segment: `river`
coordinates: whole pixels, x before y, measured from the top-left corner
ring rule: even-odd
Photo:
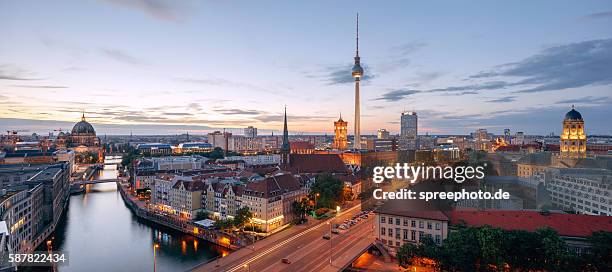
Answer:
[[[184,271],[198,264],[228,253],[225,249],[200,239],[158,225],[143,221],[134,216],[124,203],[114,183],[88,185],[85,194],[71,196],[68,210],[58,226],[53,238],[53,249],[67,252],[69,257],[69,265],[61,266],[57,269],[62,272],[77,271],[130,271],[153,271],[153,246],[155,242],[160,245],[156,252],[156,265],[157,271]],[[117,177],[116,165],[107,165],[104,169],[99,171],[96,178],[104,179]],[[107,162],[121,160],[117,157],[107,158]]]

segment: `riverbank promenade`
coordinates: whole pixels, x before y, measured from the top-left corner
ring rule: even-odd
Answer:
[[[239,249],[247,240],[234,235],[213,230],[208,230],[196,225],[192,222],[179,217],[160,213],[153,210],[148,203],[140,200],[129,192],[128,186],[124,183],[118,181],[117,186],[119,191],[124,201],[133,213],[140,218],[171,228],[196,237],[224,247],[233,250]]]

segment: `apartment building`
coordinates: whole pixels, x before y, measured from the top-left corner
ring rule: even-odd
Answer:
[[[296,177],[290,174],[284,173],[278,173],[278,174],[247,183],[240,199],[243,207],[248,207],[253,214],[252,223],[256,226],[265,231],[270,231],[290,222],[293,218],[290,206],[293,201],[307,195],[307,189],[301,187],[300,183]]]
[[[405,207],[394,206],[396,201],[390,201],[381,206],[376,213],[375,229],[377,230],[377,241],[381,243],[390,254],[395,255],[400,247],[406,243],[419,244],[423,238],[427,236],[433,239],[434,243],[441,244],[448,234],[449,218],[443,213],[439,211],[412,211]]]
[[[581,214],[598,215],[612,215],[612,170],[579,168],[548,168],[544,174],[544,180],[546,188],[549,193],[552,204],[565,210],[572,210]]]
[[[174,210],[174,214],[186,219],[193,219],[197,213],[202,209],[201,202],[202,196],[202,192],[205,186],[203,182],[198,180],[178,180],[171,188],[169,192],[169,206]]]

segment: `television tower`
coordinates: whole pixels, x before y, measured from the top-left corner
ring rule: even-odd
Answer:
[[[354,135],[354,149],[357,150],[361,149],[360,124],[360,89],[359,91],[360,83],[360,79],[363,75],[363,69],[360,64],[359,49],[359,16],[357,12],[356,29],[356,55],[354,58],[354,65],[352,69],[352,76],[355,80],[355,112]]]

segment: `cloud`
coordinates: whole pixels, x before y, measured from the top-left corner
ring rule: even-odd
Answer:
[[[52,89],[59,89],[67,88],[69,87],[65,86],[47,85],[11,85],[15,87],[28,88],[35,88]]]
[[[287,116],[288,120],[289,124],[290,123],[294,121],[325,121],[336,120],[333,118],[338,118],[336,117],[327,116],[307,115],[289,115]],[[261,122],[281,122],[285,119],[283,114],[264,114],[254,118],[255,119]]]
[[[219,109],[214,111],[216,112],[228,115],[258,115],[263,113],[263,112],[255,110],[251,110],[235,109]]]
[[[186,17],[186,13],[189,9],[184,6],[180,3],[184,1],[162,0],[103,0],[106,2],[133,9],[144,13],[156,19],[177,22],[182,20]]]
[[[401,100],[409,96],[419,93],[421,91],[415,90],[400,89],[396,90],[393,90],[388,92],[384,94],[380,97],[373,100],[383,100],[389,102],[393,102]]]
[[[7,64],[3,64],[5,65],[0,65],[0,80],[12,80],[16,81],[25,80],[40,80],[37,78],[33,78],[28,75],[32,73],[30,72],[15,66]]]
[[[425,47],[427,44],[423,42],[419,41],[411,42],[396,46],[390,48],[389,52],[391,52],[387,58],[377,65],[377,69],[382,73],[388,73],[401,68],[408,66],[411,62],[411,55]]]
[[[467,80],[484,80],[484,82],[424,90],[414,90],[422,92],[444,92],[448,94],[475,94],[485,91],[494,91],[512,88],[514,93],[531,93],[562,90],[590,86],[612,85],[612,39],[600,39],[573,43],[547,48],[536,54],[520,61],[498,65],[494,69],[483,71],[469,76]],[[400,100],[406,96],[399,96]],[[490,101],[494,102],[505,102],[503,101]]]
[[[510,83],[505,81],[492,81],[476,84],[465,85],[459,86],[454,86],[427,90],[426,92],[461,92],[465,94],[472,94],[475,92],[485,90],[494,90],[506,88],[514,85],[514,83]]]
[[[493,103],[506,103],[516,101],[516,96],[505,96],[507,97],[496,98],[498,99],[487,100],[486,102]]]
[[[612,98],[610,97],[600,97],[590,96],[586,96],[584,97],[568,99],[561,100],[556,102],[558,104],[608,104],[612,104]]]
[[[491,71],[484,71],[470,78],[487,78],[502,77],[523,78],[518,81],[512,82],[500,81],[499,89],[511,86],[523,88],[514,93],[529,93],[562,90],[587,86],[607,85],[612,83],[612,39],[602,39],[586,41],[551,47],[544,50],[537,54],[517,62],[504,64]]]
[[[324,76],[314,76],[322,78],[329,85],[338,85],[352,83],[355,81],[351,74],[353,64],[343,65],[329,66],[324,69]],[[364,70],[364,74],[361,79],[361,82],[367,82],[375,78],[375,75],[367,65],[361,64]]]
[[[110,48],[102,48],[101,51],[104,55],[112,59],[120,62],[129,64],[134,65],[140,65],[144,64],[144,61],[125,52],[121,50]]]
[[[601,12],[593,13],[586,15],[585,18],[590,19],[595,19],[608,18],[612,18],[612,11],[604,11],[606,12]]]
[[[174,79],[177,81],[195,84],[199,84],[213,86],[222,86],[226,87],[246,89],[266,93],[277,94],[277,92],[273,90],[266,88],[247,83],[238,82],[225,79],[221,78],[208,77],[204,78],[190,78],[180,77]]]

